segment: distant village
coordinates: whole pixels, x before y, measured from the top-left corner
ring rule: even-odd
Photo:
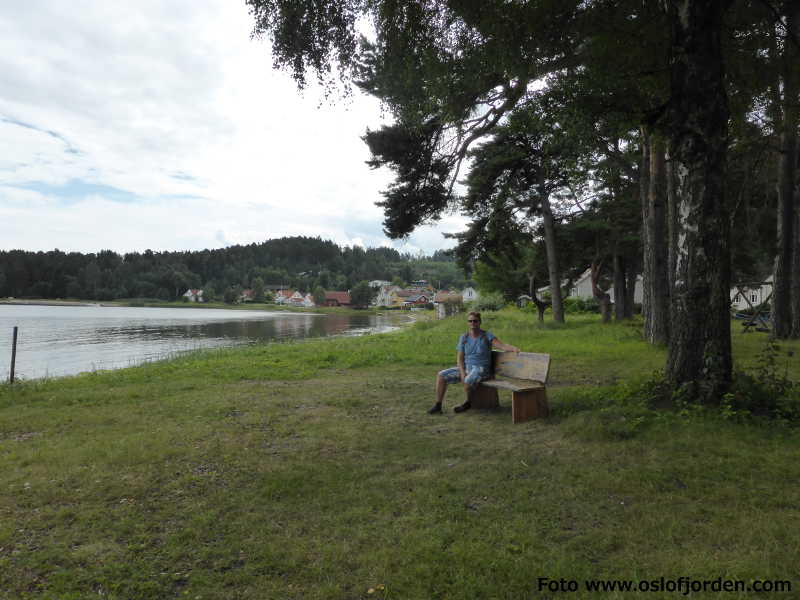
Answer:
[[[479,293],[472,287],[467,287],[462,290],[437,290],[425,280],[412,281],[408,287],[402,287],[383,280],[375,280],[368,283],[373,292],[373,298],[369,306],[391,309],[407,309],[422,308],[444,303],[461,304],[476,301]],[[324,304],[319,304],[311,293],[303,293],[297,290],[282,288],[278,286],[265,286],[267,302],[279,305],[309,308],[320,306],[335,307],[353,307],[350,291],[325,291]],[[182,296],[189,302],[205,302],[202,289],[188,289]],[[255,302],[255,292],[251,289],[243,289],[239,297],[239,303]]]
[[[436,289],[425,280],[412,281],[408,287],[402,287],[380,279],[368,282],[373,294],[370,306],[379,308],[408,310],[433,307],[444,314],[444,306],[456,307],[478,300],[479,294],[471,285],[461,290]],[[354,307],[350,291],[325,291],[324,303],[318,303],[312,294],[275,286],[265,286],[266,302],[278,305],[311,308],[319,306],[334,307]],[[772,275],[761,282],[750,284],[740,284],[731,289],[731,308],[736,311],[759,305],[769,300],[772,289]],[[567,297],[588,299],[593,297],[590,278],[591,272],[588,268],[568,289]],[[186,302],[205,302],[202,289],[188,289],[183,295]],[[257,301],[253,289],[243,289],[238,299],[239,303],[249,303]],[[638,305],[642,302],[642,279],[641,274],[636,280],[634,300]],[[524,294],[517,298],[517,306],[523,306],[532,300],[531,296]],[[539,295],[547,296],[549,287],[545,286],[536,290]],[[609,292],[613,304],[613,287]]]

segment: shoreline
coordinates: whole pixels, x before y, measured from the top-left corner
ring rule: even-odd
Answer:
[[[219,302],[201,303],[167,302],[158,302],[140,301],[135,299],[102,301],[80,300],[37,299],[0,298],[0,305],[39,306],[110,307],[149,308],[209,309],[216,309],[237,311],[242,310],[258,312],[308,314],[326,315],[331,314],[353,314],[357,315],[370,314],[382,315],[396,313],[422,313],[434,311],[411,311],[382,308],[372,306],[365,309],[360,309],[349,307],[300,307],[257,303],[250,303],[227,305]]]
[[[0,299],[0,305],[11,305],[34,306],[68,306],[91,307],[105,306],[103,304],[99,303],[83,301],[51,300],[19,300],[15,299],[11,300],[5,299]]]
[[[216,346],[204,346],[169,350],[139,359],[128,359],[125,364],[119,363],[99,368],[93,365],[82,371],[53,374],[47,373],[36,376],[17,376],[16,381],[47,381],[75,377],[91,373],[98,373],[124,370],[130,368],[136,368],[149,363],[169,362],[186,356],[190,354],[246,346],[298,343],[345,338],[363,338],[381,334],[396,333],[405,330],[422,320],[430,320],[433,315],[406,314],[398,315],[403,317],[385,330],[375,324],[364,329],[360,328],[349,329],[337,333],[324,335],[292,338],[278,338],[266,340],[235,343]],[[51,306],[127,308],[131,307],[112,304],[95,304],[65,301],[64,302],[34,301],[0,301],[0,305],[43,306]],[[294,310],[274,311],[253,309],[252,312],[260,312],[282,316],[297,315],[320,316],[326,317],[335,315],[339,311],[319,312],[311,312]],[[162,306],[145,306],[136,308],[171,308]],[[8,373],[4,373],[0,383],[7,381]],[[359,314],[365,314],[362,310]],[[371,315],[375,313],[365,313]]]

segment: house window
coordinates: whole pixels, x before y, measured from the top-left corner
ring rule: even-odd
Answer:
[[[753,292],[752,294],[751,292],[751,298],[750,296],[751,302],[755,303],[757,300],[757,294]]]

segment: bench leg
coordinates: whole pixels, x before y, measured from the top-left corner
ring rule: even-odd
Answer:
[[[479,385],[476,389],[470,392],[470,401],[473,408],[484,409],[490,409],[497,408],[499,404],[498,394],[496,389]]]
[[[513,423],[518,423],[526,421],[530,419],[543,418],[549,416],[549,407],[545,388],[520,392],[512,392],[512,419]]]

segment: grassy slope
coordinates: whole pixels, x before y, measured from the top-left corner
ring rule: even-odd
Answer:
[[[648,375],[663,364],[664,352],[639,342],[636,326],[601,326],[592,319],[573,318],[566,327],[534,326],[520,313],[502,313],[484,321],[502,340],[553,355],[550,392],[553,418],[511,426],[507,395],[499,412],[428,417],[434,370],[451,364],[461,321],[427,322],[399,334],[270,345],[202,353],[172,361],[123,370],[0,389],[0,598],[363,598],[537,598],[537,577],[653,579],[659,577],[790,579],[800,587],[800,469],[797,433],[699,418],[658,418],[640,428],[607,409],[577,410],[585,396],[613,405],[614,389],[597,387]],[[737,354],[744,363],[762,346],[763,336],[736,334]],[[454,388],[445,401],[451,406],[462,399]],[[800,380],[799,361],[792,359],[791,376]]]

